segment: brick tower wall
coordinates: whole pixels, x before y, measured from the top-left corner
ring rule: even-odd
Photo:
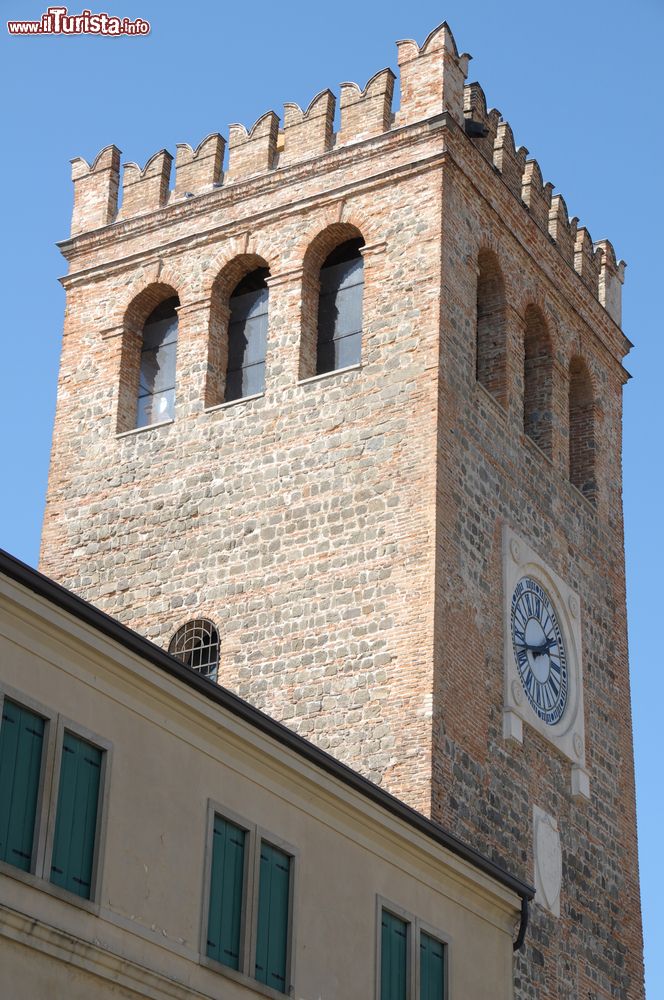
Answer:
[[[226,143],[218,134],[177,150],[173,191],[170,154],[161,150],[143,168],[126,164],[118,211],[120,151],[108,146],[92,165],[73,160],[75,197],[72,238],[61,245],[69,264],[64,340],[41,561],[42,570],[164,647],[183,622],[205,616],[220,627],[220,681],[532,881],[532,806],[557,817],[564,858],[560,919],[534,904],[526,952],[517,961],[516,996],[541,1000],[643,996],[626,633],[620,466],[622,359],[629,346],[619,328],[622,270],[608,241],[595,245],[525,154],[477,84],[465,85],[467,62],[444,24],[421,45],[400,42],[401,108],[392,114],[393,73],[383,69],[364,87],[341,85],[341,129],[333,134],[334,96],[325,90],[307,108],[286,104],[283,123],[270,111],[249,130],[235,124],[229,131],[227,170],[221,173]],[[528,726],[521,744],[503,738],[502,529],[517,530],[582,598],[586,737],[591,799],[571,796],[569,763]],[[311,379],[317,273],[329,250],[346,238],[362,235],[365,281],[361,366]],[[269,267],[269,334],[264,395],[220,406],[216,387],[223,364],[229,293],[243,275],[256,266]],[[156,304],[174,293],[180,297],[175,421],[131,431],[141,327]],[[569,483],[569,370],[582,359],[594,391],[596,489],[591,501]],[[535,315],[553,349],[543,389],[551,392],[551,425],[539,447],[524,435],[524,339]],[[492,347],[487,365],[503,364],[479,385],[475,352],[479,260],[500,266],[506,303],[502,352]]]

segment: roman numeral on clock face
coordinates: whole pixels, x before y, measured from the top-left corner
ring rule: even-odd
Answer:
[[[566,659],[562,635],[553,603],[543,587],[535,580],[525,576],[518,583],[513,593],[511,603],[511,627],[513,648],[520,678],[529,703],[539,717],[549,725],[553,725],[560,721],[565,710],[568,690],[565,663]]]

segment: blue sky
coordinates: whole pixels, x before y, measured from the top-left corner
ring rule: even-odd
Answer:
[[[250,5],[199,1],[179,5],[143,0],[107,0],[92,9],[150,20],[153,32],[145,39],[9,38],[4,20],[40,17],[47,4],[0,0],[1,183],[3,228],[1,258],[4,287],[0,362],[0,455],[4,474],[0,498],[0,546],[36,565],[49,457],[64,299],[58,279],[66,267],[54,243],[68,236],[71,208],[70,159],[80,154],[90,160],[111,141],[142,166],[156,150],[185,141],[195,146],[204,136],[238,121],[250,126],[261,114],[293,100],[306,107],[315,92],[351,79],[361,84],[386,64],[396,70],[396,39],[413,37],[420,42],[443,18],[449,21],[461,50],[473,53],[469,78],[481,81],[488,99],[512,125],[517,142],[526,146],[595,240],[608,237],[628,264],[624,297],[624,330],[636,346],[625,363],[634,377],[625,389],[624,480],[632,682],[647,983],[650,1000],[664,996],[664,950],[656,944],[663,934],[664,867],[661,862],[661,833],[664,823],[660,710],[663,646],[656,630],[662,626],[663,499],[661,378],[664,365],[659,244],[664,222],[661,54],[664,14],[662,0],[536,3],[531,0],[449,0],[445,5],[424,0],[323,4],[254,0]]]

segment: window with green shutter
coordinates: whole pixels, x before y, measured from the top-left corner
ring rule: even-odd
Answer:
[[[207,938],[207,956],[237,971],[240,966],[240,951],[245,880],[245,856],[246,832],[234,824],[214,814]]]
[[[420,1000],[444,1000],[444,988],[445,956],[443,943],[422,931],[420,937]]]
[[[291,857],[263,840],[260,851],[260,866],[255,977],[258,981],[284,993],[288,990],[287,976],[288,956],[288,928],[289,922]]]
[[[380,981],[381,989],[380,995],[382,1000],[407,1000],[408,994],[408,924],[403,920],[383,908],[381,924],[381,977]]]
[[[55,830],[51,866],[51,882],[85,898],[90,898],[94,857],[102,761],[102,750],[70,732],[65,731],[63,740]]]
[[[45,720],[27,709],[5,698],[0,726],[0,859],[25,871],[30,871],[32,861],[35,826],[43,752]]]

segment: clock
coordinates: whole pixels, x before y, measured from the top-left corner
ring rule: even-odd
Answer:
[[[566,648],[558,617],[552,600],[546,589],[532,576],[522,576],[515,585],[511,599],[511,639],[517,671],[527,699],[537,716],[549,727],[560,723],[567,707],[569,684]]]
[[[549,745],[571,762],[571,788],[574,796],[589,798],[590,780],[586,762],[583,685],[582,638],[582,601],[580,596],[532,546],[506,523],[503,527],[503,660],[504,674],[503,697],[503,736],[512,746],[524,742],[524,729],[535,730]]]

